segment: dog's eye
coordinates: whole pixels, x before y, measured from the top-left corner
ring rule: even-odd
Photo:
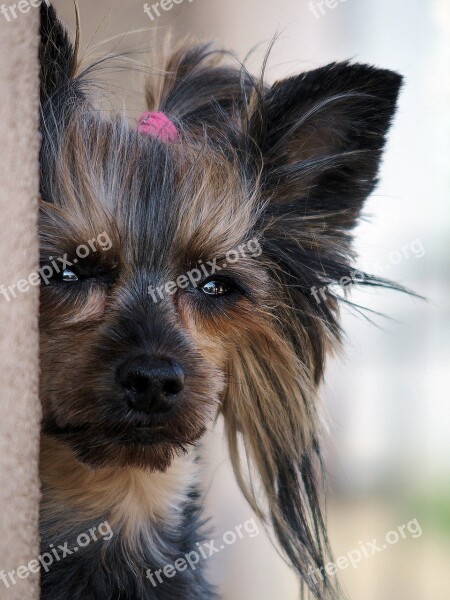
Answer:
[[[65,282],[71,283],[79,281],[79,278],[75,272],[69,269],[64,269],[61,274],[61,280]]]
[[[209,280],[202,285],[201,289],[206,295],[214,297],[224,296],[231,293],[234,289],[233,286],[222,280]]]

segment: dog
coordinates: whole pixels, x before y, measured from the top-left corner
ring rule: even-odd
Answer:
[[[340,598],[338,586],[323,568],[330,555],[321,504],[321,454],[323,423],[318,392],[327,355],[341,345],[339,307],[343,300],[332,285],[354,272],[353,232],[365,200],[376,185],[380,161],[403,79],[397,73],[362,64],[335,63],[270,84],[223,60],[226,55],[205,45],[184,45],[168,56],[163,70],[149,73],[142,116],[135,127],[122,115],[99,111],[96,71],[108,58],[81,69],[78,36],[73,43],[50,5],[41,4],[41,188],[40,192],[41,290],[41,393],[43,408],[41,475],[42,600],[210,600],[217,597],[200,560],[195,566],[180,562],[205,536],[198,472],[199,441],[212,420],[221,414],[236,479],[255,514],[271,528],[286,559],[299,576],[303,590],[320,600]],[[389,282],[364,274],[359,285],[392,286]],[[327,290],[317,302],[317,289]]]

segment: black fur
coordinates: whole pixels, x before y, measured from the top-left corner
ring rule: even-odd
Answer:
[[[63,93],[70,80],[70,76],[75,71],[74,56],[75,49],[69,38],[68,33],[58,20],[54,8],[50,5],[43,2],[41,6],[41,39],[40,52],[41,74],[41,102],[45,102],[47,99]]]

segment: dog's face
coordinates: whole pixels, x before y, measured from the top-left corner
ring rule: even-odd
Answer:
[[[143,137],[119,119],[109,122],[101,119],[86,105],[71,117],[59,141],[58,155],[44,175],[51,184],[41,206],[41,266],[43,274],[53,272],[42,284],[41,326],[42,362],[42,392],[46,431],[69,444],[80,459],[94,466],[142,466],[164,470],[174,455],[196,441],[219,406],[226,384],[230,339],[233,344],[253,327],[257,312],[263,305],[268,276],[257,260],[261,250],[257,240],[252,240],[251,203],[227,161],[181,142],[170,147],[160,141]]]
[[[324,564],[327,544],[316,489],[315,464],[320,457],[320,429],[316,394],[327,350],[340,342],[339,299],[331,286],[354,272],[351,233],[367,196],[374,188],[386,134],[395,110],[401,79],[397,74],[365,65],[334,64],[267,86],[232,67],[220,66],[208,47],[186,48],[175,53],[146,89],[147,109],[166,113],[178,128],[178,140],[170,142],[140,134],[120,117],[107,117],[93,107],[90,91],[93,68],[78,73],[76,55],[52,9],[42,4],[41,55],[42,152],[41,159],[42,364],[41,391],[44,407],[44,431],[70,446],[78,459],[94,467],[137,467],[165,470],[175,455],[197,441],[218,409],[222,412],[233,465],[240,486],[253,508],[269,517],[286,555],[301,575]],[[266,501],[259,502],[241,469],[239,435],[249,460],[257,471]],[[327,580],[308,584],[318,598],[331,598],[333,585]],[[358,284],[391,285],[365,274]]]

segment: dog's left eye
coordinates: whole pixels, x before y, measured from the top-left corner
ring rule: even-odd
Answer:
[[[64,271],[62,271],[61,276],[60,275],[62,281],[70,283],[77,282],[79,281],[79,278],[75,272],[69,269],[64,269]]]
[[[233,286],[222,280],[210,280],[205,282],[201,287],[202,292],[209,296],[216,297],[223,296],[229,294],[234,290]]]

